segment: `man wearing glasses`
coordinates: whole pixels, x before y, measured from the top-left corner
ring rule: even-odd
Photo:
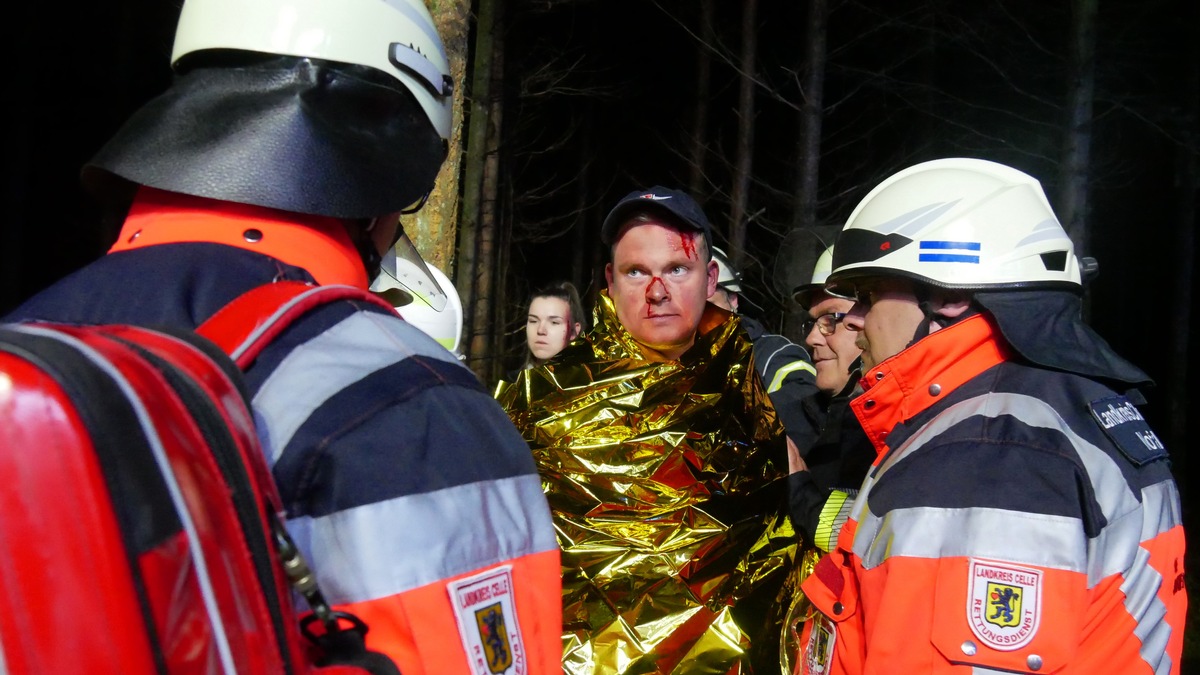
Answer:
[[[808,312],[810,317],[803,326],[803,335],[812,352],[816,375],[816,386],[830,398],[844,392],[849,383],[855,382],[858,378],[852,376],[858,369],[858,361],[861,350],[857,347],[855,334],[843,328],[839,330],[840,323],[853,305],[852,301],[824,292],[823,287],[831,268],[834,247],[830,245],[819,258],[814,269],[812,281],[796,290],[793,296],[797,303]]]
[[[802,587],[818,612],[801,636],[800,672],[809,674],[998,672],[1109,673],[1179,673],[1187,601],[1183,581],[1184,537],[1179,496],[1167,452],[1136,407],[1144,401],[1136,389],[1150,380],[1081,322],[1081,264],[1036,180],[1010,167],[975,159],[945,159],[917,165],[891,176],[868,194],[851,215],[838,242],[826,291],[856,299],[841,324],[857,332],[863,358],[865,391],[850,406],[879,453],[830,555],[823,557]]]
[[[797,303],[808,311],[810,318],[802,327],[817,371],[816,382],[819,393],[803,400],[804,413],[818,432],[816,440],[804,455],[807,470],[792,473],[789,477],[790,511],[793,523],[804,539],[823,551],[829,551],[841,526],[846,521],[853,498],[875,456],[874,448],[866,439],[854,415],[848,413],[849,401],[863,390],[860,386],[861,351],[856,344],[857,333],[851,331],[842,323],[854,301],[825,293],[823,286],[830,272],[834,247],[830,245],[817,260],[810,283],[797,288],[793,296]]]

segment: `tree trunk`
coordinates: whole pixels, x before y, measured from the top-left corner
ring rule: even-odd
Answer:
[[[824,114],[824,85],[827,55],[828,0],[811,0],[805,32],[806,61],[804,65],[800,109],[798,113],[798,134],[796,147],[794,192],[795,200],[791,228],[794,232],[817,226],[817,214],[822,125]],[[798,336],[807,312],[789,299],[786,300],[785,335]],[[811,270],[803,270],[802,278],[811,279]]]
[[[707,133],[710,91],[711,67],[711,49],[715,42],[715,29],[714,24],[715,0],[701,0],[701,42],[697,49],[695,99],[693,105],[692,132],[690,142],[688,191],[697,200],[709,192],[706,188],[705,165],[707,150]]]
[[[405,218],[405,230],[425,260],[443,270],[450,279],[457,279],[455,259],[456,225],[458,220],[460,187],[459,180],[463,154],[462,148],[466,67],[469,43],[470,1],[466,0],[434,2],[430,0],[427,4],[446,49],[452,78],[455,84],[451,133],[447,158],[438,175],[437,180],[425,206],[416,214]]]
[[[796,148],[796,169],[794,185],[795,203],[791,226],[793,230],[814,227],[817,223],[817,212],[822,123],[823,119],[823,89],[825,72],[827,0],[811,0],[805,34],[807,46],[798,122],[799,131]]]
[[[740,85],[738,111],[738,130],[729,222],[729,256],[734,268],[740,270],[744,268],[743,263],[747,229],[746,208],[752,172],[755,118],[755,82],[757,39],[757,0],[745,0],[743,4],[740,65]]]
[[[569,237],[572,242],[571,253],[571,268],[573,275],[570,280],[578,289],[582,297],[587,291],[591,280],[587,265],[591,262],[585,255],[585,251],[593,250],[599,246],[598,238],[589,238],[589,224],[591,219],[596,217],[596,213],[601,210],[592,206],[591,191],[592,160],[596,151],[591,125],[583,125],[579,132],[580,144],[580,155],[578,159],[579,173],[576,184],[575,213]],[[584,105],[589,114],[593,105],[585,100]]]
[[[504,0],[478,0],[476,12],[476,29],[472,79],[467,101],[467,133],[462,190],[462,206],[458,236],[457,279],[464,312],[463,350],[469,364],[474,370],[487,342],[480,339],[479,332],[486,329],[487,309],[486,302],[480,302],[480,272],[479,257],[485,163],[491,125],[489,114],[493,54],[494,18],[495,6]]]
[[[488,170],[493,176],[484,182],[495,182],[497,195],[493,200],[495,235],[493,246],[494,253],[491,257],[492,298],[489,303],[490,313],[489,332],[490,340],[487,355],[477,370],[484,382],[490,386],[503,376],[505,369],[505,344],[508,338],[506,320],[511,314],[511,285],[502,271],[511,270],[513,227],[511,183],[499,180],[499,176],[504,175],[503,167],[507,158],[500,153],[498,147],[491,152],[498,160],[488,162]],[[502,76],[498,76],[497,82],[503,80]],[[496,120],[503,116],[498,114]]]
[[[501,240],[501,228],[502,216],[499,211],[500,171],[500,143],[503,118],[503,98],[504,62],[503,20],[504,0],[492,0],[492,43],[488,105],[488,120],[481,192],[476,294],[476,343],[472,352],[475,373],[486,383],[492,383],[498,378],[497,313],[501,310],[498,278],[498,251]]]
[[[1095,91],[1095,58],[1098,0],[1072,0],[1072,49],[1068,75],[1067,118],[1061,166],[1060,197],[1057,211],[1063,225],[1074,244],[1078,256],[1088,255],[1090,249],[1087,206],[1089,197],[1090,159],[1093,107]]]
[[[1171,357],[1166,400],[1169,414],[1167,447],[1172,450],[1172,459],[1178,476],[1188,476],[1188,415],[1192,408],[1188,385],[1190,333],[1196,246],[1195,237],[1197,200],[1200,195],[1200,169],[1197,158],[1200,153],[1200,134],[1197,130],[1200,119],[1200,12],[1193,3],[1186,18],[1191,29],[1189,60],[1181,92],[1186,92],[1184,103],[1184,122],[1181,126],[1183,142],[1177,149],[1176,193],[1178,197],[1173,242],[1175,260],[1171,263],[1174,279],[1171,285],[1171,309],[1168,313]],[[1193,491],[1188,481],[1179,481],[1186,513],[1194,501]]]

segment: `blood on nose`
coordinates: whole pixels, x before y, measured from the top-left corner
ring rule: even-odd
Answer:
[[[647,299],[665,297],[667,294],[667,290],[664,282],[660,277],[654,276],[647,286],[646,293]]]

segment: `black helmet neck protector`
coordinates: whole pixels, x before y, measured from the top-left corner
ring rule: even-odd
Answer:
[[[1082,297],[1073,291],[1044,289],[1009,291],[975,291],[974,299],[994,320],[1006,342],[1027,362],[1044,367],[1077,374],[1103,382],[1119,391],[1124,387],[1153,386],[1153,381],[1146,373],[1114,352],[1110,345],[1082,321]]]
[[[236,65],[195,67],[176,77],[167,91],[138,110],[82,171],[85,186],[112,206],[127,206],[137,184],[173,192],[300,213],[350,219],[367,219],[401,210],[423,198],[431,189],[448,149],[410,92],[371,68],[293,57],[268,57]]]

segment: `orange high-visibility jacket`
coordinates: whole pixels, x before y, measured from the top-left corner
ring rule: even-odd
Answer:
[[[305,315],[272,342],[245,372],[257,426],[287,513],[289,530],[307,558],[334,609],[347,609],[368,623],[367,646],[393,658],[404,675],[535,674],[560,672],[561,591],[559,550],[546,501],[527,445],[478,379],[443,347],[392,313],[360,303],[339,300]],[[350,239],[336,221],[142,190],[114,251],[31,299],[6,319],[169,326],[192,329],[246,290],[280,279],[365,285],[366,277]]]
[[[1179,673],[1187,601],[1183,583],[1184,537],[1179,496],[1164,447],[1129,399],[1086,377],[1015,363],[986,317],[976,316],[937,332],[863,374],[867,391],[851,405],[880,452],[833,550],[802,586],[821,615],[805,627],[798,669],[809,675],[1036,673],[1066,675]]]

